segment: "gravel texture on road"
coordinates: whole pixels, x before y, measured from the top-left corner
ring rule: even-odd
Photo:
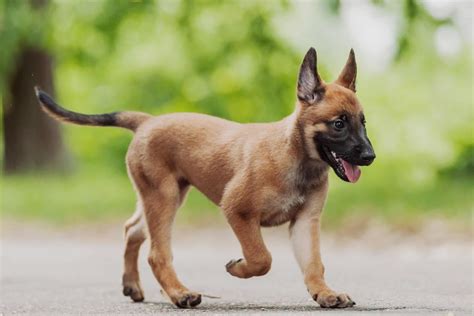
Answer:
[[[207,230],[180,228],[174,234],[174,261],[177,272],[184,284],[191,289],[216,298],[204,297],[201,305],[192,310],[179,310],[163,297],[146,261],[149,244],[143,246],[140,260],[142,283],[145,293],[145,303],[133,303],[121,294],[122,244],[121,227],[117,226],[106,236],[86,230],[80,230],[44,233],[24,233],[18,230],[2,233],[1,270],[1,301],[0,310],[4,315],[23,314],[63,315],[68,314],[144,315],[149,314],[279,314],[283,315],[329,313],[333,315],[371,314],[428,315],[471,315],[473,311],[473,248],[471,242],[444,242],[429,245],[407,239],[399,242],[377,243],[375,247],[365,239],[342,240],[324,235],[322,252],[326,270],[326,280],[335,290],[348,293],[357,304],[354,308],[342,310],[321,309],[308,295],[284,229],[265,229],[265,239],[273,257],[272,269],[266,276],[244,280],[235,278],[226,273],[224,266],[228,260],[241,257],[240,247],[230,229]]]

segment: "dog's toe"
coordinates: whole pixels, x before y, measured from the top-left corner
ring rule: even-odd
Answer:
[[[187,293],[178,299],[175,303],[177,307],[182,308],[191,308],[196,306],[200,304],[201,302],[201,296],[200,294],[192,293]]]
[[[338,294],[334,292],[330,291],[324,291],[319,293],[313,297],[316,302],[323,308],[345,308],[354,306],[355,302],[346,294]]]
[[[336,307],[341,308],[351,307],[357,304],[346,294],[339,294],[338,297],[338,306]]]
[[[144,299],[144,293],[141,287],[139,279],[135,277],[131,277],[130,275],[124,274],[122,277],[123,294],[124,296],[128,296],[135,302],[142,302]]]
[[[242,261],[243,259],[241,258],[239,259],[234,259],[229,261],[225,266],[227,272],[229,272],[229,271],[232,267],[233,266],[238,263]]]
[[[128,296],[135,302],[141,302],[144,300],[144,296],[142,291],[139,287],[132,285],[124,285],[123,288],[123,292],[124,296]]]
[[[330,294],[331,295],[327,295],[323,296],[319,295],[317,301],[319,305],[323,308],[329,308],[336,307],[338,303],[338,299],[336,295]]]
[[[126,296],[130,296],[132,292],[133,291],[131,287],[129,287],[125,286],[124,288],[123,286],[123,295]]]

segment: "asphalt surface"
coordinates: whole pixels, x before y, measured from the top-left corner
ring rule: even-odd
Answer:
[[[2,233],[0,312],[5,315],[18,314],[39,314],[50,315],[79,314],[83,315],[104,314],[144,315],[149,314],[282,314],[314,314],[323,313],[352,315],[373,314],[428,315],[473,315],[473,248],[471,242],[444,242],[431,245],[406,240],[372,245],[371,238],[337,241],[327,235],[323,239],[323,258],[326,268],[327,283],[336,290],[348,293],[357,304],[354,308],[342,310],[321,309],[307,294],[298,268],[292,254],[285,230],[265,230],[265,239],[273,257],[273,268],[266,276],[247,280],[236,279],[225,272],[224,264],[231,259],[240,257],[240,248],[230,230],[200,230],[180,229],[175,233],[174,248],[174,260],[176,269],[184,284],[193,290],[218,298],[204,297],[202,303],[198,308],[190,310],[179,310],[169,303],[160,293],[160,289],[146,262],[148,243],[144,245],[140,260],[142,281],[145,293],[145,303],[133,303],[121,293],[122,246],[121,231],[119,226],[104,237],[101,233],[79,230],[57,233],[35,233],[20,231]]]

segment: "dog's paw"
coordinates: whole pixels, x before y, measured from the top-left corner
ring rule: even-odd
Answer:
[[[135,302],[142,302],[144,299],[144,293],[138,281],[126,281],[124,277],[123,286],[123,294],[124,296],[128,296]]]
[[[123,288],[123,293],[125,296],[129,296],[134,302],[142,302],[144,299],[144,295],[142,289],[134,285],[124,285]]]
[[[234,259],[229,261],[225,266],[227,272],[231,275],[235,277],[242,278],[248,278],[252,276],[252,274],[246,273],[245,268],[246,267],[244,263],[242,258],[238,259]]]
[[[188,292],[174,299],[173,300],[176,306],[180,308],[191,308],[195,307],[201,303],[201,295],[197,293],[189,292]]]
[[[326,290],[318,293],[313,296],[313,299],[323,308],[345,308],[354,306],[356,303],[346,294],[341,293],[341,294],[336,293],[330,290]]]
[[[235,259],[231,260],[225,265],[226,271],[232,274],[231,271],[232,269],[235,265],[243,260],[242,258],[238,259]]]

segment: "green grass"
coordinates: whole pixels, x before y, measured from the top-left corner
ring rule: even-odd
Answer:
[[[89,172],[85,173],[79,172],[69,176],[59,175],[36,175],[12,176],[4,177],[2,182],[2,209],[3,215],[7,218],[40,220],[58,224],[72,224],[87,221],[100,221],[122,219],[124,220],[131,216],[135,207],[135,194],[127,176],[104,172],[94,173]],[[194,190],[191,190],[186,204],[179,214],[178,220],[185,221],[195,221],[198,216],[211,217],[218,213],[217,208],[203,196]]]
[[[385,221],[393,226],[404,227],[414,226],[427,219],[442,219],[457,223],[468,228],[472,222],[473,199],[474,185],[471,179],[459,179],[455,181],[451,179],[440,179],[431,183],[417,186],[409,185],[395,185],[388,183],[369,183],[359,186],[355,185],[349,188],[343,188],[339,186],[330,192],[329,198],[326,206],[325,221],[330,225],[339,225],[355,218],[377,218]]]
[[[353,220],[377,218],[393,225],[409,225],[427,218],[443,218],[470,226],[473,206],[474,182],[470,179],[449,180],[442,178],[419,185],[402,181],[401,177],[386,176],[385,178],[367,170],[358,184],[354,185],[344,183],[331,174],[331,187],[324,217],[326,227],[336,227]],[[5,218],[40,220],[58,224],[71,224],[88,221],[124,220],[133,213],[135,202],[135,194],[129,181],[125,175],[107,171],[95,172],[88,170],[68,175],[51,175],[43,174],[3,177],[2,182],[2,211]],[[200,193],[192,189],[185,204],[178,214],[178,221],[182,222],[213,221],[222,219],[218,209]]]

